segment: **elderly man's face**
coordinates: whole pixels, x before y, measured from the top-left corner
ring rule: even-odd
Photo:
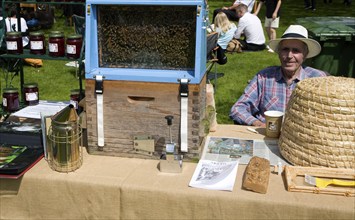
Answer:
[[[308,52],[307,47],[302,41],[289,39],[291,40],[285,40],[281,41],[278,50],[279,57],[284,74],[288,76],[292,76],[297,73],[300,69],[302,64],[305,60]]]

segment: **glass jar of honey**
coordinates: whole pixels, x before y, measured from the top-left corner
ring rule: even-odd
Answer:
[[[13,112],[19,110],[19,93],[17,88],[5,88],[3,91],[3,100],[2,102],[4,111]]]
[[[80,54],[82,46],[82,36],[77,34],[73,35],[71,35],[67,37],[66,44],[66,53],[68,58],[76,59],[80,58]]]
[[[23,45],[21,32],[7,32],[6,35],[6,41],[7,53],[12,54],[22,54],[23,52]]]
[[[39,102],[39,95],[38,84],[36,83],[28,83],[23,85],[25,101],[25,105],[37,105]]]
[[[29,34],[30,46],[30,53],[33,54],[42,55],[46,53],[45,41],[45,37],[43,33],[44,32],[32,32]]]
[[[49,55],[55,57],[63,57],[65,54],[65,44],[64,33],[60,31],[52,31],[51,33],[50,31],[48,43]]]

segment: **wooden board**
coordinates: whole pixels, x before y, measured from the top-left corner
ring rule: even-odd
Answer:
[[[97,123],[95,87],[95,80],[86,80],[86,109],[88,140],[88,152],[92,154],[96,154],[116,156],[146,158],[159,159],[166,143],[169,142],[169,129],[165,116],[170,115],[174,116],[172,128],[172,139],[174,143],[180,143],[180,110],[179,83],[133,82],[135,81],[104,81],[104,88],[103,99],[105,146],[101,152],[97,146]],[[205,119],[206,99],[206,80],[204,77],[200,84],[189,84],[189,91],[188,116],[188,152],[184,154],[184,160],[194,160],[199,158],[201,142],[208,132],[209,126]],[[133,147],[135,136],[149,136],[154,138],[155,150],[152,154],[143,151],[137,152]]]
[[[338,179],[343,180],[350,180],[355,181],[355,170],[351,169],[330,168],[320,167],[306,167],[290,166],[286,166],[285,171],[287,187],[288,191],[297,192],[307,192],[319,194],[328,194],[348,196],[355,196],[355,188],[353,187],[331,186],[331,185],[324,188],[319,188],[315,186],[312,186],[304,182],[305,174],[307,174],[315,177],[326,178]]]

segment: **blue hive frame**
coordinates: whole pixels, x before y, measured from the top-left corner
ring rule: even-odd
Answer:
[[[189,79],[191,84],[196,84],[200,83],[206,71],[206,25],[208,13],[206,10],[206,0],[118,0],[86,0],[86,30],[85,65],[86,79],[93,79],[97,75],[103,75],[106,80],[122,80],[133,81],[178,83],[179,79],[185,78]],[[98,34],[99,21],[98,14],[100,7],[105,7],[110,6],[109,8],[113,8],[117,6],[132,7],[133,8],[141,6],[148,7],[162,6],[169,10],[169,7],[181,6],[182,7],[193,8],[194,19],[193,23],[195,24],[194,31],[195,41],[192,50],[194,49],[194,55],[192,55],[193,63],[189,67],[177,68],[145,68],[140,67],[132,68],[128,66],[120,67],[102,65],[100,56],[102,56],[102,49],[100,52],[100,46]],[[136,13],[133,9],[131,13]]]

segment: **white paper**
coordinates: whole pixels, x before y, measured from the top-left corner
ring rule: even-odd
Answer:
[[[234,186],[238,168],[238,160],[226,162],[222,162],[207,160],[200,160],[196,168],[192,178],[189,184],[192,187],[213,190],[218,190],[233,191]]]
[[[211,160],[216,161],[230,161],[236,158],[240,157],[239,164],[248,164],[250,160],[253,156],[257,156],[266,159],[270,161],[270,165],[277,165],[280,163],[283,165],[289,165],[289,163],[282,158],[279,151],[278,144],[278,140],[254,140],[242,139],[226,137],[213,137],[207,136],[201,159]]]
[[[41,119],[41,113],[44,115],[54,115],[69,105],[69,102],[58,102],[44,101],[40,100],[38,105],[28,106],[14,113],[12,113],[12,116],[28,118]]]

